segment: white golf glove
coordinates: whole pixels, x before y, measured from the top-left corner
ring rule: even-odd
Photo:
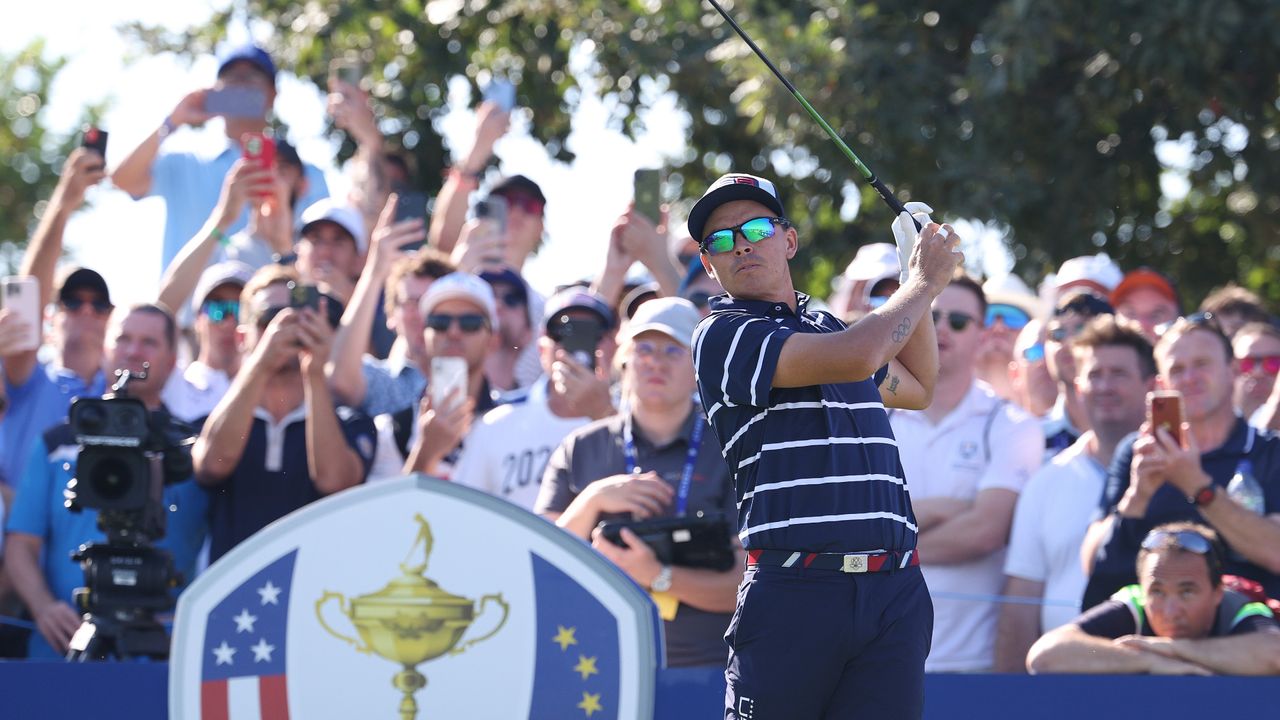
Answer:
[[[908,280],[910,259],[918,234],[912,217],[923,227],[932,221],[929,215],[933,210],[930,206],[922,202],[911,201],[904,204],[905,212],[901,213],[893,222],[891,226],[892,231],[898,251],[900,264],[900,283],[905,284]]]

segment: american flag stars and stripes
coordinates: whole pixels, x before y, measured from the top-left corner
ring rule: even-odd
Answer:
[[[287,625],[290,591],[297,551],[295,550],[274,561],[227,594],[208,615],[201,666],[201,712],[203,720],[286,720],[290,717],[287,698]]]

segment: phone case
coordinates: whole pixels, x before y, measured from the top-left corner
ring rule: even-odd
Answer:
[[[652,222],[656,224],[659,220],[660,208],[660,171],[655,169],[637,169],[634,176],[634,208]]]
[[[493,102],[505,112],[510,112],[515,108],[516,88],[512,82],[504,78],[494,78],[483,90],[483,100]]]
[[[495,221],[501,233],[505,233],[507,227],[508,207],[506,199],[501,196],[491,195],[476,202],[475,209],[475,218]]]
[[[1182,445],[1182,435],[1181,431],[1184,418],[1182,398],[1181,394],[1175,391],[1155,391],[1148,394],[1148,417],[1153,434],[1156,428],[1163,427],[1178,443]]]
[[[40,344],[41,324],[39,301],[39,286],[36,278],[28,276],[11,276],[0,279],[0,306],[23,318],[28,325],[28,330],[19,349],[26,351],[37,350]]]
[[[108,136],[108,132],[92,126],[85,128],[82,138],[81,145],[83,147],[95,150],[105,159]]]
[[[209,91],[205,97],[205,109],[209,114],[227,117],[260,118],[264,117],[266,112],[266,96],[261,91],[251,88],[243,88],[234,87]]]
[[[462,389],[465,394],[467,375],[467,367],[466,362],[463,358],[455,357],[436,357],[431,359],[431,375],[429,385],[429,389],[433,406],[443,408],[448,399],[457,389]]]

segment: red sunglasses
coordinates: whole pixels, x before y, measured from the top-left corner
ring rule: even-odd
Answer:
[[[501,194],[507,201],[509,207],[515,207],[530,215],[543,215],[544,203],[534,196],[530,194],[521,192],[509,192]]]
[[[1242,373],[1250,373],[1256,368],[1260,366],[1267,375],[1275,375],[1280,374],[1280,355],[1268,355],[1266,356],[1251,356],[1239,359],[1240,368]]]

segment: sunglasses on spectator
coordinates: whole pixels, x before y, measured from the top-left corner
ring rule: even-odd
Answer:
[[[712,295],[710,293],[702,291],[696,291],[687,294],[686,299],[696,307],[702,309],[709,306],[709,301]]]
[[[1043,361],[1045,357],[1045,347],[1043,343],[1036,343],[1022,350],[1022,356],[1024,360],[1031,363]]]
[[[962,332],[968,328],[970,324],[975,322],[976,318],[969,314],[958,312],[945,312],[937,310],[933,310],[931,314],[935,325],[939,325],[944,319],[952,332]]]
[[[483,315],[470,313],[458,315],[432,313],[426,318],[425,327],[437,332],[447,332],[455,321],[462,332],[470,334],[477,332],[488,325]]]
[[[532,215],[543,215],[544,205],[538,198],[530,194],[521,192],[508,192],[501,194],[511,208],[518,208],[527,214]]]
[[[700,250],[712,255],[716,255],[731,252],[735,245],[735,235],[739,234],[751,244],[775,236],[778,227],[790,227],[789,221],[780,217],[758,217],[746,221],[738,226],[717,230],[706,236],[700,244]]]
[[[1114,309],[1108,302],[1090,293],[1081,293],[1076,295],[1063,305],[1055,309],[1054,314],[1055,318],[1071,312],[1088,317],[1104,314],[1114,314]]]
[[[239,301],[235,300],[211,300],[205,302],[202,306],[201,310],[204,315],[209,318],[212,322],[217,323],[227,319],[237,320],[239,312]]]
[[[61,305],[68,311],[73,313],[77,312],[87,304],[91,306],[94,312],[99,315],[104,315],[110,313],[114,306],[105,300],[97,299],[90,301],[75,297],[61,299]]]
[[[1182,549],[1201,555],[1209,555],[1213,549],[1210,541],[1201,534],[1188,530],[1174,532],[1166,531],[1154,531],[1148,534],[1141,544],[1142,549],[1150,551],[1157,550],[1171,540],[1173,544]]]
[[[1030,315],[1020,308],[1012,305],[1001,303],[993,303],[988,305],[985,317],[985,327],[993,327],[998,320],[1011,330],[1022,330],[1030,321]]]
[[[662,359],[673,362],[684,358],[687,353],[687,349],[676,343],[662,345],[649,341],[639,341],[634,344],[634,354],[637,358],[654,359]]]
[[[1267,375],[1277,375],[1280,371],[1280,355],[1267,355],[1265,356],[1249,356],[1238,359],[1240,370],[1244,373],[1250,373],[1260,367]]]

